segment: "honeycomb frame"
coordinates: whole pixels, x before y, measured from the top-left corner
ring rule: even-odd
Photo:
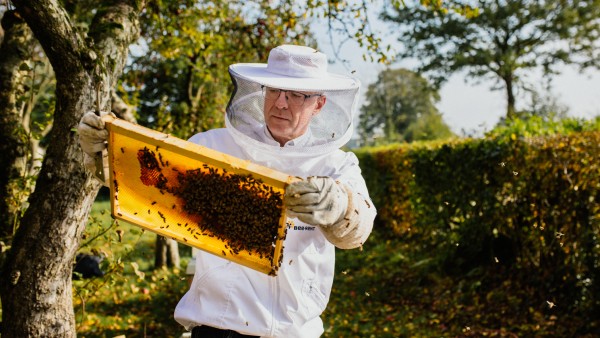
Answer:
[[[186,203],[184,195],[177,195],[177,190],[167,188],[181,183],[182,173],[199,170],[218,174],[230,181],[230,177],[253,182],[254,189],[267,192],[257,194],[257,198],[267,194],[273,199],[280,197],[282,206],[285,188],[288,184],[299,178],[205,147],[110,116],[103,117],[109,132],[108,148],[111,201],[111,212],[114,217],[189,246],[194,247],[269,275],[276,275],[283,259],[284,240],[287,230],[285,208],[278,209],[279,215],[270,215],[271,219],[277,216],[277,223],[272,225],[271,252],[265,244],[259,248],[246,248],[239,245],[232,245],[234,239],[215,235],[215,231],[200,228],[204,219],[198,214],[185,211]],[[235,211],[239,206],[234,205],[236,197],[232,197],[218,207],[236,212],[250,213],[246,211]],[[140,157],[140,151],[152,154],[158,163],[144,165]],[[143,176],[143,169],[154,169],[153,173]]]

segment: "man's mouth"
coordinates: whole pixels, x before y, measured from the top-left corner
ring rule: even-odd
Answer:
[[[277,118],[275,119],[285,120],[289,120],[283,116],[272,115],[272,117]]]

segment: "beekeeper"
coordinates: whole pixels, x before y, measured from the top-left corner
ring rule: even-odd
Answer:
[[[190,288],[175,308],[175,319],[191,332],[193,337],[318,337],[325,331],[321,316],[329,299],[334,276],[335,248],[350,249],[361,247],[371,232],[376,210],[371,201],[355,155],[339,149],[352,137],[353,119],[358,103],[359,82],[353,78],[327,72],[327,55],[308,47],[292,45],[282,45],[271,50],[267,63],[242,63],[231,65],[229,71],[235,88],[226,110],[226,128],[212,130],[194,135],[189,141],[304,179],[287,186],[284,200],[291,223],[284,244],[285,263],[279,268],[278,275],[273,277],[203,251],[196,255],[195,274]],[[94,163],[89,158],[102,149],[107,136],[102,121],[91,112],[82,118],[79,128],[81,145],[89,164]]]

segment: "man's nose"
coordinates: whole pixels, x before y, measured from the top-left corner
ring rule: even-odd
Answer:
[[[286,96],[286,92],[282,91],[280,91],[279,95],[276,101],[275,102],[276,107],[279,109],[283,109],[288,107],[287,97]]]

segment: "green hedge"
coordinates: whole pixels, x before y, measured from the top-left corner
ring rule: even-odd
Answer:
[[[501,273],[498,279],[511,279],[516,287],[528,289],[529,299],[519,299],[519,308],[538,307],[545,302],[559,312],[582,319],[582,332],[600,330],[598,320],[588,320],[600,311],[600,132],[594,131],[532,138],[504,137],[460,140],[447,143],[427,143],[356,150],[373,200],[378,209],[377,227],[388,230],[389,235],[400,236],[415,243],[414,248],[430,256],[435,265],[446,273],[459,276],[475,272],[480,274]]]

